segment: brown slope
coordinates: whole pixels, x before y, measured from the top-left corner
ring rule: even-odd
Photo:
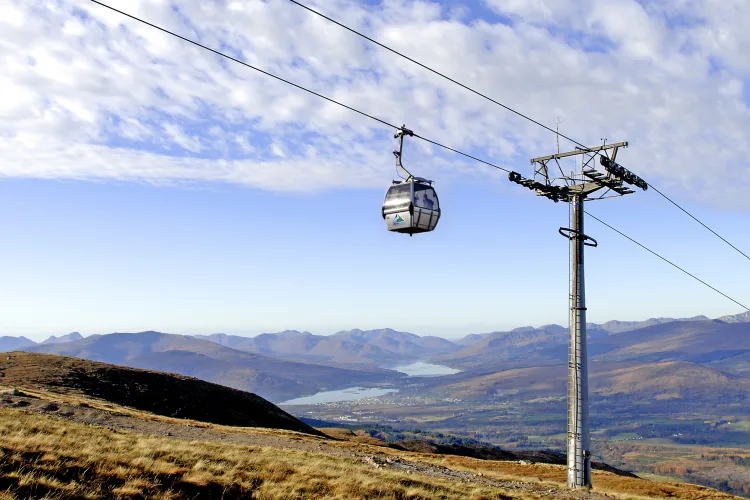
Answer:
[[[174,374],[122,367],[70,357],[37,353],[13,352],[0,359],[0,369],[3,385],[30,390],[41,389],[62,394],[74,394],[101,399],[120,405],[171,417],[194,420],[224,425],[292,430],[312,434],[321,433],[257,395],[192,378]]]
[[[750,351],[748,351],[738,355],[729,357],[710,363],[710,366],[719,370],[728,371],[738,374],[747,376],[750,375]]]
[[[739,355],[750,350],[750,323],[729,324],[718,321],[681,321],[657,325],[629,332],[616,334],[591,340],[589,353],[599,359],[611,361],[656,361],[681,360],[702,363],[711,362]]]
[[[44,414],[44,410],[29,411],[1,408],[5,400],[0,399],[0,434],[4,455],[0,478],[0,498],[52,498],[63,500],[128,498],[171,499],[221,498],[227,500],[254,498],[421,499],[530,499],[549,498],[577,500],[643,499],[728,500],[738,497],[694,485],[653,482],[596,470],[592,471],[594,490],[589,492],[567,490],[565,466],[538,463],[524,465],[515,461],[480,460],[466,457],[416,453],[365,444],[326,440],[319,437],[282,431],[247,428],[237,429],[215,426],[208,429],[172,423],[160,431],[135,429],[129,424],[104,427]]]
[[[697,398],[705,400],[729,397],[743,397],[750,392],[750,378],[731,374],[693,363],[677,361],[637,365],[623,364],[594,364],[590,383],[591,391],[602,395],[619,394],[633,395],[644,398],[655,397],[660,399]]]
[[[621,363],[592,363],[589,381],[591,393],[603,396],[624,395],[639,398],[671,399],[684,397],[695,398],[706,401],[712,401],[718,398],[745,398],[750,392],[750,378],[731,374],[693,363],[685,362],[661,362],[643,364]],[[567,365],[511,369],[433,387],[433,391],[446,392],[464,399],[477,399],[487,397],[525,397],[530,398],[551,396],[560,397],[565,395],[567,390]]]

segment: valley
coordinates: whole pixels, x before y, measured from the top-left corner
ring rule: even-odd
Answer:
[[[22,498],[157,499],[214,498],[236,499],[337,498],[423,499],[466,498],[471,500],[556,498],[565,499],[630,499],[635,492],[642,499],[673,497],[695,500],[730,500],[730,495],[699,486],[643,479],[603,464],[594,463],[594,489],[589,492],[567,490],[562,456],[548,453],[515,453],[494,448],[458,445],[440,445],[414,437],[395,443],[343,428],[310,427],[257,396],[185,377],[45,354],[11,353],[0,361],[0,370],[3,374],[0,395],[0,499]],[[185,393],[193,397],[193,406],[184,407]],[[223,421],[229,413],[246,420]],[[215,394],[221,394],[222,405],[215,404]]]
[[[385,442],[410,430],[514,450],[563,452],[565,448],[567,328],[549,325],[469,336],[453,342],[386,329],[370,331],[352,330],[326,338],[303,332],[284,332],[251,339],[219,335],[200,337],[149,332],[100,335],[29,346],[28,351],[62,354],[127,366],[177,373],[260,394],[314,427],[330,425],[363,432]],[[707,485],[735,494],[750,496],[750,378],[747,367],[750,354],[750,324],[741,317],[712,320],[699,317],[683,320],[666,319],[589,325],[592,450],[595,459],[627,470]],[[335,346],[323,361],[320,346]]]

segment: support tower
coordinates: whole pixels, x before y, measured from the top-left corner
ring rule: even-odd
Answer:
[[[513,171],[509,176],[510,180],[535,191],[537,195],[546,197],[555,202],[566,201],[570,206],[570,228],[559,228],[559,233],[570,240],[570,310],[569,323],[570,331],[569,354],[567,446],[568,486],[572,488],[591,487],[591,460],[589,430],[588,378],[586,335],[586,313],[584,267],[584,246],[596,247],[598,242],[584,233],[584,202],[622,196],[634,192],[623,184],[630,184],[645,190],[649,187],[642,179],[615,163],[618,148],[627,147],[627,141],[593,148],[579,148],[574,151],[530,159],[535,171],[532,179],[525,178]],[[565,176],[558,159],[582,154],[585,160],[580,173]],[[562,176],[555,178],[549,176],[549,166],[553,161],[557,166]],[[600,172],[588,165],[598,156],[606,173]]]

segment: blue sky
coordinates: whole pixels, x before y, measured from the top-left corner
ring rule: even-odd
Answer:
[[[452,336],[473,332],[566,321],[567,246],[555,229],[567,222],[566,207],[535,196],[519,187],[515,194],[496,186],[465,182],[439,187],[445,213],[436,232],[411,238],[386,232],[379,212],[383,189],[334,190],[329,192],[283,194],[217,184],[188,187],[157,187],[140,184],[69,181],[12,180],[3,182],[0,191],[6,208],[0,216],[0,232],[7,236],[0,250],[4,333],[36,337],[75,330],[85,333],[154,329],[178,333],[228,332],[247,335],[290,328],[329,334],[340,329],[390,327],[418,333]],[[591,220],[587,229],[601,244],[587,253],[589,318],[594,321],[703,314],[714,316],[738,312],[739,308]],[[705,235],[702,229],[652,195],[644,194],[589,204],[591,212],[688,268],[725,292],[742,300],[749,269],[745,259]],[[702,217],[741,247],[750,247],[750,238],[737,231],[744,215],[701,210]]]
[[[367,120],[162,36],[91,3],[11,1],[0,7],[0,57],[6,70],[0,77],[0,218],[1,334],[40,337],[77,330],[85,334],[152,329],[177,333],[258,333],[292,328],[327,334],[341,329],[391,327],[416,333],[446,336],[567,321],[567,245],[556,229],[567,224],[567,210],[507,181],[506,174],[409,140],[404,161],[416,174],[436,179],[444,214],[436,232],[411,238],[385,232],[379,205],[394,173],[392,133]],[[743,250],[750,248],[747,230],[750,144],[742,132],[750,126],[747,85],[750,6],[730,2],[664,3],[489,0],[470,4],[400,1],[362,2],[330,0],[314,6],[552,126],[560,114],[564,133],[586,142],[629,140],[631,147],[619,153],[621,162],[668,193]],[[529,175],[528,157],[555,152],[555,136],[328,24],[283,0],[236,2],[112,1],[113,5],[213,45],[226,47],[250,62],[423,135]],[[586,254],[589,320],[736,314],[741,309],[592,220],[586,229],[601,245]],[[588,210],[746,304],[750,263],[651,191],[591,204]]]

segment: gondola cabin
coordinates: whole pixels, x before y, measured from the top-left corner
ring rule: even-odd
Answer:
[[[440,210],[438,198],[432,182],[425,179],[413,177],[405,181],[401,182],[394,181],[393,185],[388,189],[382,210],[382,214],[389,231],[411,234],[434,231],[440,217]]]

